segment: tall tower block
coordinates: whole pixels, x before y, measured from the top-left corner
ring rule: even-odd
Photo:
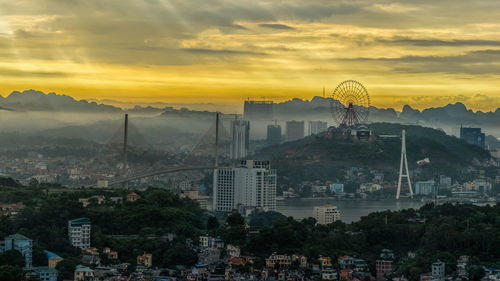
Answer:
[[[398,183],[396,198],[397,199],[399,199],[401,190],[402,178],[406,176],[410,193],[410,197],[413,197],[413,192],[409,173],[407,157],[406,152],[406,143],[405,136],[406,128],[403,127],[402,132],[402,141],[401,156],[400,167]],[[403,164],[405,169],[405,174],[403,174]]]

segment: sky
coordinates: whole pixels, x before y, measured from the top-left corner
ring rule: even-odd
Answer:
[[[343,80],[354,79],[365,85],[371,97],[372,106],[401,109],[406,103],[418,109],[460,102],[475,110],[493,110],[500,106],[500,19],[500,3],[496,0],[417,0],[395,1],[345,0],[128,0],[0,0],[0,94],[6,97],[10,92],[31,89],[70,95],[78,99],[102,99],[133,103],[153,103],[157,102],[191,104],[215,103],[240,105],[247,99],[282,101],[297,97],[307,99],[321,94],[324,85],[328,96]]]

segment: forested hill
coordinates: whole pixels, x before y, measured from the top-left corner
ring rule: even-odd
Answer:
[[[356,141],[345,139],[329,138],[326,133],[320,135],[307,137],[303,139],[265,148],[255,155],[257,159],[267,159],[272,161],[272,165],[279,170],[279,175],[293,179],[314,180],[333,180],[343,176],[343,170],[352,167],[362,167],[395,173],[399,168],[401,148],[401,141],[400,137],[385,138],[384,135],[401,135],[402,125],[386,123],[374,123],[369,126],[375,136],[373,141]],[[419,159],[430,158],[431,164],[422,167],[423,172],[431,174],[442,173],[458,177],[465,176],[463,172],[478,163],[488,160],[490,156],[489,152],[481,148],[467,143],[453,136],[449,136],[439,130],[417,126],[407,126],[406,137],[408,162],[411,169],[415,168]]]

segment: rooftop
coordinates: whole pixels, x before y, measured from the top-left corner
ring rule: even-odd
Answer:
[[[19,234],[15,233],[17,234],[10,235],[5,238],[6,239],[21,240],[32,240],[23,235]]]

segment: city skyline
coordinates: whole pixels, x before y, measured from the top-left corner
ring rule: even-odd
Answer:
[[[495,61],[500,53],[498,35],[500,28],[495,17],[498,7],[494,1],[456,2],[408,1],[404,2],[386,1],[375,3],[370,1],[340,2],[303,1],[275,2],[260,1],[255,3],[219,1],[185,3],[174,1],[144,2],[125,1],[101,3],[96,1],[74,2],[52,0],[37,4],[21,1],[0,3],[0,57],[0,76],[4,82],[0,87],[0,94],[6,97],[11,91],[31,89],[70,95],[78,99],[114,100],[130,103],[215,103],[235,105],[248,98],[281,101],[296,97],[306,99],[321,95],[323,85],[330,94],[336,85],[346,79],[360,80],[367,87],[376,107],[401,109],[405,103],[419,109],[461,102],[474,110],[493,111],[500,105],[496,83],[499,73],[498,65]],[[449,11],[450,2],[455,8]]]

